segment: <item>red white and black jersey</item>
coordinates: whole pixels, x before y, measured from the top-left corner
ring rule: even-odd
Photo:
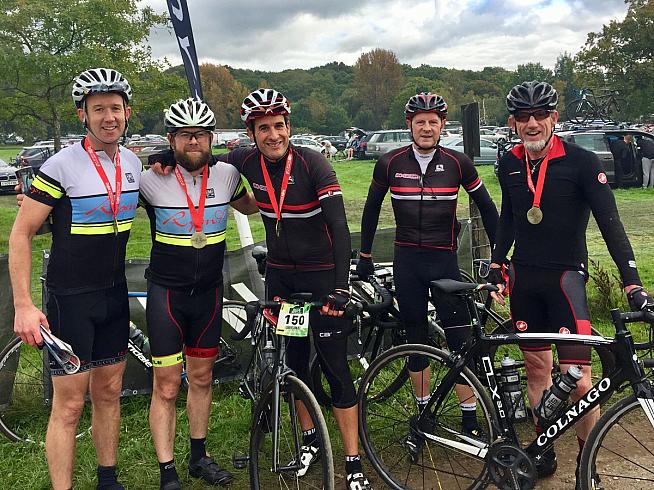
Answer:
[[[350,249],[350,240],[344,213],[341,189],[332,166],[320,153],[304,148],[296,148],[291,145],[293,160],[279,225],[268,191],[261,165],[262,155],[258,149],[239,148],[217,157],[235,166],[249,181],[264,223],[268,250],[267,263],[268,267],[311,271],[331,269],[338,265],[337,269],[337,287],[347,286]],[[265,162],[277,203],[279,202],[286,161],[285,157],[277,162]],[[337,264],[339,253],[347,258],[344,264]],[[340,240],[334,234],[344,233]]]
[[[387,153],[380,158],[375,166],[363,220],[361,250],[368,253],[372,245],[377,219],[367,220],[368,206],[373,200],[381,205],[384,195],[390,191],[396,226],[395,245],[406,246],[434,249],[457,250],[457,238],[460,228],[456,214],[458,190],[462,186],[469,194],[484,188],[472,161],[461,153],[438,146],[423,175],[414,153],[413,146],[409,145]],[[374,227],[367,225],[368,221],[374,221]]]
[[[576,145],[563,141],[555,135],[552,141],[540,205],[544,217],[539,224],[530,224],[527,219],[527,211],[533,206],[534,196],[527,183],[527,168],[524,145],[517,145],[500,160],[498,176],[502,191],[502,205],[497,235],[497,243],[492,255],[493,262],[501,263],[515,241],[515,246],[512,261],[522,265],[564,270],[587,270],[588,253],[586,243],[586,232],[591,210],[612,256],[620,272],[624,284],[640,284],[632,249],[619,217],[614,197],[598,158],[595,154]],[[540,172],[540,166],[531,174],[535,186]]]

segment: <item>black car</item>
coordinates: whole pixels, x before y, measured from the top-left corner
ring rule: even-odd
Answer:
[[[615,165],[617,160],[621,165],[623,172],[621,187],[641,187],[643,178],[642,167],[642,156],[639,143],[644,139],[648,139],[654,142],[654,135],[643,131],[629,129],[607,128],[601,129],[580,129],[556,133],[564,140],[576,144],[597,154],[604,168],[608,182],[613,187],[617,187],[615,176]],[[633,142],[624,149],[623,136],[632,135]]]
[[[348,139],[343,136],[326,136],[321,140],[328,140],[331,144],[333,146],[339,151],[341,150],[345,150],[348,140]]]
[[[31,166],[35,171],[51,156],[55,153],[53,146],[34,146],[32,147],[24,147],[19,153],[16,158],[16,162],[17,166]]]

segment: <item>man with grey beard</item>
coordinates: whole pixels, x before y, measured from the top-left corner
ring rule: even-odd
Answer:
[[[177,490],[182,488],[175,467],[173,445],[175,437],[176,408],[175,403],[181,380],[183,354],[185,355],[188,384],[187,405],[191,450],[188,473],[213,485],[226,485],[232,481],[232,474],[218,466],[205,449],[212,395],[211,391],[213,366],[218,355],[221,332],[223,291],[222,270],[229,205],[247,215],[258,211],[253,195],[247,191],[237,169],[221,161],[210,167],[212,132],[215,126],[215,116],[206,103],[191,98],[173,103],[165,113],[167,135],[177,166],[166,175],[159,175],[150,170],[142,175],[140,193],[151,223],[152,245],[150,264],[146,271],[148,282],[148,298],[146,314],[154,369],[154,381],[150,412],[150,426],[160,469],[160,489]]]
[[[620,220],[613,194],[597,156],[591,152],[561,140],[553,131],[559,115],[556,110],[558,98],[556,90],[546,82],[531,81],[516,85],[507,96],[509,124],[523,142],[505,155],[499,163],[498,177],[502,191],[502,205],[488,282],[505,286],[501,270],[511,246],[515,245],[508,273],[512,322],[518,332],[549,334],[591,334],[591,326],[584,284],[588,277],[586,231],[591,210],[620,273],[631,308],[635,310],[651,307],[654,303],[641,285],[632,249]],[[544,340],[542,345],[522,346],[528,378],[528,394],[531,406],[536,407],[544,393],[552,384],[551,376],[553,361],[551,343]],[[590,346],[556,345],[561,372],[566,372],[570,366],[580,366],[583,375],[571,397],[575,402],[592,387],[591,379]],[[556,472],[557,463],[554,451],[552,446],[535,462],[539,478]],[[576,425],[580,451],[599,415],[598,406]],[[534,414],[537,434],[541,433],[554,421],[540,419]],[[494,298],[503,304],[502,296],[494,293]]]

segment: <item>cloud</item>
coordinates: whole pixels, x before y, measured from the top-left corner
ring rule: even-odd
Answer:
[[[416,66],[422,64],[464,69],[480,69],[486,66],[501,66],[511,69],[528,62],[538,62],[553,68],[557,56],[564,51],[576,53],[583,45],[589,32],[598,30],[612,19],[623,18],[627,7],[622,0],[360,0],[355,4],[345,0],[294,0],[262,2],[258,0],[189,0],[189,8],[198,54],[201,60],[235,67],[277,71],[290,68],[307,68],[338,60],[352,66],[361,53],[377,47],[394,51],[401,62]],[[151,33],[150,42],[155,57],[167,57],[174,65],[182,61],[173,35],[167,29],[159,29]],[[142,4],[151,6],[158,11],[167,11],[165,0],[145,0]]]

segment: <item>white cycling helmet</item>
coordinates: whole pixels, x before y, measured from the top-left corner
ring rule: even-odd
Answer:
[[[247,123],[256,118],[273,115],[289,115],[291,111],[290,104],[284,95],[273,89],[259,89],[250,93],[244,100],[241,107],[241,119]]]
[[[185,100],[180,100],[172,104],[165,112],[165,124],[167,132],[172,133],[182,128],[193,127],[200,127],[212,130],[215,128],[216,124],[215,116],[213,112],[206,103],[198,99],[193,98],[189,98]]]
[[[132,91],[128,82],[121,73],[113,69],[105,68],[95,68],[82,72],[79,76],[75,78],[72,89],[72,97],[78,109],[82,107],[84,100],[89,94],[100,93],[117,93],[121,95],[127,105],[132,98]]]

